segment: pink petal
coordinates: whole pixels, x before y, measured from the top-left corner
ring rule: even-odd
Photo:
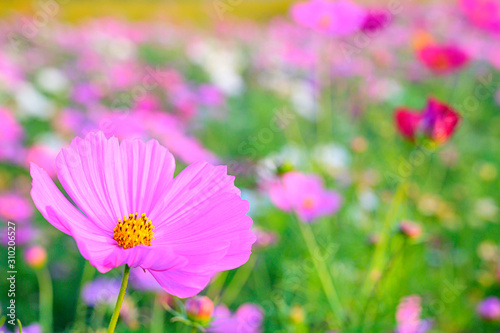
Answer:
[[[213,274],[209,272],[202,274],[198,272],[194,273],[182,270],[170,271],[159,271],[149,270],[149,271],[167,293],[183,298],[191,297],[197,294],[207,286]]]
[[[87,259],[102,272],[107,271],[113,267],[105,267],[103,262],[112,252],[116,243],[111,236],[107,235],[91,221],[78,211],[64,196],[55,185],[46,172],[35,164],[31,162],[31,175],[33,179],[31,194],[35,205],[47,221],[61,231],[72,236],[75,240],[82,255]]]
[[[151,216],[152,221],[162,221],[156,224],[156,234],[155,244],[171,246],[176,254],[185,256],[189,261],[184,270],[192,272],[209,272],[211,276],[215,271],[235,268],[245,263],[251,252],[251,246],[255,240],[255,236],[250,230],[253,221],[246,215],[249,208],[249,203],[239,197],[239,190],[233,185],[234,177],[226,175],[226,167],[216,167],[206,163],[197,163],[188,167],[176,177],[168,193],[162,206],[158,205],[158,211],[154,211]]]
[[[57,159],[58,176],[63,186],[73,200],[88,217],[103,229],[112,231],[119,219],[125,215],[136,213],[149,215],[156,203],[163,194],[172,179],[175,166],[173,156],[154,139],[146,143],[139,140],[124,140],[120,146],[116,138],[106,139],[102,132],[88,134],[85,139],[75,138],[69,147],[62,150]]]

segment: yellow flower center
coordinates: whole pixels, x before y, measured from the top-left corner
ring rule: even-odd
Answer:
[[[138,213],[123,217],[123,223],[121,219],[119,219],[114,231],[113,239],[116,240],[119,246],[125,249],[129,249],[138,245],[144,245],[151,246],[151,242],[154,238],[154,226],[144,213],[139,218]]]

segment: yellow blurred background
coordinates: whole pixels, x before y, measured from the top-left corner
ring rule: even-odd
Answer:
[[[287,13],[290,5],[295,0],[141,0],[21,0],[1,0],[0,11],[0,17],[23,14],[29,14],[34,15],[39,14],[65,21],[77,22],[91,18],[107,16],[121,17],[131,20],[140,20],[156,18],[198,24],[204,24],[227,19],[239,18],[260,21],[265,21],[276,15]]]

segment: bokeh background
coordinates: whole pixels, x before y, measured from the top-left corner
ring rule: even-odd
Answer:
[[[30,196],[29,161],[43,166],[56,181],[55,157],[73,138],[97,130],[121,138],[155,138],[176,156],[178,174],[188,164],[201,160],[227,165],[250,208],[257,239],[250,261],[238,269],[218,274],[203,292],[217,308],[209,323],[198,320],[191,306],[160,291],[153,281],[131,283],[117,332],[183,332],[204,327],[213,332],[498,332],[500,326],[499,176],[500,158],[500,3],[496,1],[355,1],[365,19],[357,25],[351,10],[337,16],[315,9],[299,17],[292,14],[296,2],[287,0],[265,1],[212,0],[202,1],[90,1],[75,0],[7,1],[0,4],[0,213],[2,232],[0,291],[1,314],[8,314],[7,249],[7,220],[16,222],[17,317],[34,332],[99,332],[108,326],[122,269],[101,275],[82,258],[73,239],[52,227],[36,210]],[[270,187],[291,171],[321,177],[326,188],[343,196],[340,208],[306,223],[274,203]],[[332,308],[331,282],[344,316]],[[219,325],[226,307],[231,312],[229,325]],[[415,114],[426,114],[426,121],[416,121]],[[437,100],[439,107],[428,103],[429,98]],[[331,24],[340,19],[340,29]]]

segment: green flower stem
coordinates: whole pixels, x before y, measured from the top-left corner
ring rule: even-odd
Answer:
[[[150,332],[153,333],[163,333],[164,331],[164,311],[160,302],[158,295],[155,295],[153,308],[151,317],[151,321]]]
[[[87,307],[81,296],[81,291],[78,296],[77,302],[74,328],[78,330],[85,331],[86,324],[85,319],[86,311]],[[85,260],[85,262],[81,280],[80,285],[80,292],[83,287],[87,282],[91,281],[95,274],[95,268],[91,265],[89,261]]]
[[[128,282],[128,280],[130,272],[130,267],[127,265],[125,265],[122,282],[114,311],[108,328],[108,333],[113,333],[114,331],[119,317],[120,311],[122,305],[126,290]]]
[[[231,305],[236,298],[240,292],[242,288],[248,279],[255,265],[257,257],[253,254],[245,265],[238,269],[221,297],[221,298],[227,306]]]
[[[35,269],[36,274],[39,286],[39,313],[40,317],[39,321],[44,333],[48,333],[53,332],[52,326],[53,322],[53,289],[50,274],[47,267],[44,267],[39,269]]]
[[[315,254],[320,253],[314,234],[309,224],[298,221],[298,223],[302,234],[305,241],[315,267],[322,286],[331,308],[339,323],[343,323],[345,319],[345,314],[337,292],[334,285],[330,274],[328,268],[323,260],[318,260],[315,258]]]

